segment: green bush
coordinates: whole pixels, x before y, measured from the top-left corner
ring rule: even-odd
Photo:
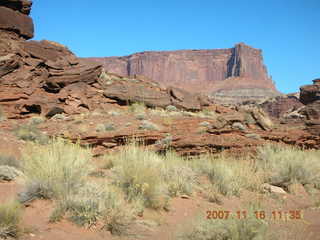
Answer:
[[[258,169],[262,169],[265,173],[265,181],[273,185],[284,187],[296,182],[300,183],[304,185],[309,184],[313,184],[316,188],[320,189],[320,150],[301,150],[291,146],[285,146],[273,145],[269,144],[258,148],[258,155],[256,163]]]
[[[20,204],[19,203],[15,201],[11,201],[0,205],[0,239],[15,238],[19,236],[21,230],[20,230],[19,226],[21,219],[22,212],[22,208]]]
[[[92,168],[89,162],[92,155],[90,149],[81,148],[79,144],[75,144],[61,139],[52,139],[48,145],[41,145],[30,143],[23,152],[23,171],[27,178],[29,185],[38,185],[40,189],[40,195],[45,198],[58,198],[76,190],[85,182],[88,175],[91,172]]]

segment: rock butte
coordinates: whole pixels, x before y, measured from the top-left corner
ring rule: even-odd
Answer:
[[[263,62],[262,51],[251,47],[243,43],[238,43],[234,48],[226,49],[198,50],[156,51],[150,51],[138,53],[123,57],[89,58],[90,60],[102,63],[106,71],[133,77],[142,75],[155,81],[165,86],[174,86],[193,92],[212,93],[216,98],[225,97],[234,98],[238,100],[244,100],[271,97],[279,95],[272,79],[268,75],[267,70]]]

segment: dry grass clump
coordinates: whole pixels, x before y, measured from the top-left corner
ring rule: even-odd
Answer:
[[[21,221],[22,209],[21,205],[16,201],[11,201],[0,205],[0,239],[14,238],[18,237],[21,231],[19,227],[20,221]]]
[[[19,169],[21,166],[20,160],[19,162],[16,157],[9,155],[4,154],[0,154],[0,166],[8,166],[13,167]]]
[[[32,125],[37,125],[42,123],[45,122],[45,118],[40,116],[35,116],[31,118],[30,117],[29,124]]]
[[[235,159],[229,158],[222,156],[215,158],[208,156],[206,156],[196,160],[193,164],[193,168],[197,170],[201,174],[205,174],[213,185],[214,189],[218,190],[222,194],[226,196],[233,196],[231,195],[239,196],[242,189],[245,189],[254,191],[259,189],[261,184],[263,183],[261,174],[258,172],[256,170],[251,162],[245,159]]]
[[[136,199],[142,198],[144,202],[144,206],[157,209],[164,207],[165,203],[162,198],[162,196],[166,195],[166,187],[159,173],[162,171],[163,165],[162,159],[156,153],[146,150],[140,149],[136,144],[132,144],[125,147],[114,159],[113,164],[115,165],[114,169],[117,176],[116,184],[123,189],[129,201],[138,200]]]
[[[185,232],[177,234],[177,239],[192,240],[211,240],[215,239],[224,240],[256,240],[275,239],[273,235],[271,239],[271,235],[267,232],[268,228],[268,225],[266,221],[256,218],[254,212],[261,209],[257,209],[252,205],[248,210],[248,215],[246,219],[241,219],[229,217],[226,219],[208,219],[204,216],[197,217],[193,224],[193,227],[189,230]]]
[[[4,111],[3,112],[1,105],[0,108],[0,122],[6,119],[6,117]]]
[[[185,160],[179,156],[174,152],[168,151],[164,157],[163,156],[164,162],[163,177],[165,182],[167,183],[170,196],[174,196],[173,197],[185,194],[188,195],[192,195],[194,189],[197,182],[197,175]]]
[[[99,124],[96,127],[96,131],[99,132],[113,131],[117,129],[116,128],[113,123],[106,123],[102,124],[103,123]]]
[[[139,129],[142,130],[158,131],[160,130],[160,127],[154,123],[151,122],[146,120],[143,120],[139,126]]]
[[[71,192],[80,187],[85,182],[86,178],[92,169],[89,161],[92,155],[90,149],[81,148],[79,144],[75,144],[61,139],[52,139],[49,144],[43,146],[30,143],[23,152],[23,171],[27,178],[27,186],[31,186],[38,185],[39,189],[39,196],[46,198],[58,198]]]
[[[35,124],[25,124],[19,126],[13,130],[14,134],[20,139],[22,140],[35,142],[40,144],[44,144],[48,143],[49,139],[48,136],[47,136],[39,130]]]
[[[129,108],[128,108],[130,112],[135,113],[144,113],[146,110],[146,105],[142,102],[134,102],[136,103],[131,103],[133,104],[129,105]]]
[[[287,146],[271,145],[272,144],[258,148],[258,157],[256,162],[257,168],[263,170],[265,173],[265,181],[273,185],[284,187],[297,182],[303,184],[301,185],[312,184],[316,188],[320,189],[320,150],[315,150],[305,151],[291,146]]]
[[[171,153],[165,156],[161,156],[147,149],[140,148],[136,143],[132,143],[126,146],[125,146],[123,150],[112,158],[112,168],[115,173],[116,179],[115,183],[122,189],[130,202],[138,201],[142,201],[142,206],[155,209],[167,208],[169,196],[176,196],[180,194],[190,194],[192,193],[195,176],[191,168],[187,167],[183,159]]]
[[[55,210],[49,219],[52,223],[60,220],[67,214],[68,219],[78,225],[90,227],[100,222],[102,223],[104,228],[113,234],[120,235],[125,235],[133,220],[134,216],[134,212],[132,208],[126,204],[121,192],[116,188],[108,185],[102,184],[87,183],[75,193],[67,195],[67,196],[59,201]]]

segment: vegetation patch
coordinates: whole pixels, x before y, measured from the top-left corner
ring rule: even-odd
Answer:
[[[1,107],[0,105],[0,121],[6,120],[6,117],[4,112]]]
[[[22,208],[20,204],[15,201],[11,201],[0,205],[0,239],[15,238],[19,237],[21,230],[19,227],[20,221],[21,223]]]
[[[52,139],[49,144],[41,146],[41,145],[30,143],[23,152],[23,171],[27,178],[27,186],[39,185],[39,195],[44,198],[58,198],[66,195],[74,191],[83,185],[89,173],[91,172],[92,168],[89,162],[91,158],[91,150],[87,149],[81,148],[79,144],[75,144],[61,139]]]
[[[21,162],[16,158],[13,156],[2,154],[0,154],[0,166],[10,166],[15,168],[18,169],[21,167]]]
[[[49,139],[48,136],[43,133],[38,129],[36,125],[32,124],[24,124],[19,126],[13,130],[14,134],[20,139],[22,140],[35,142],[40,144],[44,144],[48,143]]]
[[[207,219],[207,216],[200,216],[195,219],[191,228],[191,230],[178,234],[177,239],[194,240],[210,240],[216,239],[245,240],[256,240],[275,239],[271,238],[267,231],[268,229],[268,223],[265,221],[258,218],[253,213],[258,210],[251,206],[248,211],[248,216],[244,219],[240,219],[228,217],[227,219]]]
[[[180,194],[192,194],[195,181],[195,175],[191,168],[187,167],[187,164],[184,160],[173,153],[169,153],[165,156],[161,156],[147,149],[139,147],[135,142],[124,147],[125,148],[112,158],[113,170],[115,174],[115,184],[121,188],[130,202],[141,201],[143,206],[148,208],[159,209],[167,207],[170,196],[176,196]]]
[[[315,188],[320,189],[320,150],[311,150],[309,151],[301,150],[291,146],[266,145],[259,148],[258,151],[258,157],[256,163],[257,169],[261,169],[265,173],[264,180],[269,183],[273,185],[282,187],[287,188],[290,184],[295,183],[299,183],[303,185],[310,184],[314,186]]]
[[[194,162],[193,166],[196,170],[202,174],[205,174],[213,185],[214,189],[218,190],[222,194],[226,196],[240,196],[241,190],[245,189],[254,191],[259,189],[263,181],[261,173],[256,171],[254,165],[249,161],[245,159],[230,159],[222,155],[221,157],[215,158],[209,156],[198,159]]]
[[[144,103],[142,102],[134,102],[136,103],[131,103],[133,104],[129,105],[129,111],[133,113],[144,113],[146,111],[146,107]]]
[[[105,123],[103,124],[98,124],[96,127],[96,131],[99,132],[113,131],[117,129],[116,128],[113,123]]]
[[[145,120],[139,125],[139,129],[141,130],[145,130],[156,131],[160,130],[159,126],[158,126],[155,124],[149,121]]]

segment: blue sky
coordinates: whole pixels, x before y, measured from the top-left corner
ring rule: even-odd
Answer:
[[[47,39],[59,42],[67,46],[76,54],[81,57],[88,57],[121,56],[148,50],[208,49],[233,47],[235,43],[242,42],[254,47],[262,49],[265,63],[279,90],[285,93],[296,92],[302,84],[310,84],[312,80],[320,76],[320,0],[177,0],[120,0],[116,1],[102,0],[34,0],[32,14],[35,24],[35,40]]]

